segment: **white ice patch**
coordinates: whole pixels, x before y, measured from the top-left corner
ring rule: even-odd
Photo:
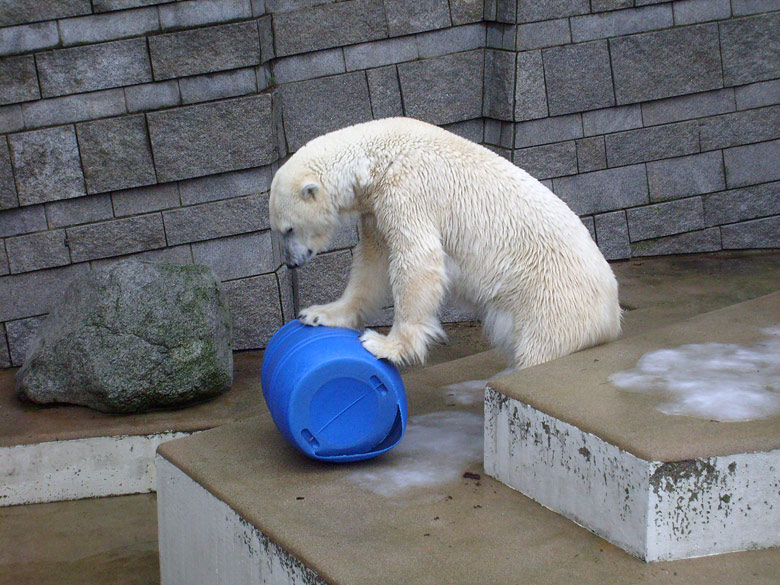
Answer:
[[[667,414],[682,415],[726,422],[747,421],[772,417],[780,413],[780,326],[762,330],[769,338],[750,347],[721,343],[688,344],[674,349],[666,349],[649,352],[642,356],[634,369],[616,373],[609,377],[609,381],[618,388],[630,391],[656,395],[665,400],[655,408]]]
[[[460,478],[464,472],[481,466],[483,453],[483,417],[477,414],[459,411],[441,411],[410,417],[403,440],[391,453],[391,457],[378,460],[365,469],[348,474],[346,480],[386,497],[392,497],[412,488],[426,487],[446,483]]]
[[[484,401],[484,393],[485,387],[490,381],[507,374],[514,372],[515,368],[507,368],[487,379],[477,380],[469,380],[450,384],[440,387],[445,393],[447,405],[474,405]]]

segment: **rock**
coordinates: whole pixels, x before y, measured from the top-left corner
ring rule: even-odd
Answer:
[[[62,301],[42,324],[31,343],[25,362],[16,375],[16,387],[20,397],[38,403],[73,403],[112,413],[135,413],[157,408],[175,407],[219,394],[232,386],[232,318],[216,277],[208,267],[199,265],[179,265],[132,261],[123,261],[106,268],[92,271],[76,279],[69,287]]]

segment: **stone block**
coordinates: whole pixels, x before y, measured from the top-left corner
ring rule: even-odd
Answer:
[[[634,0],[591,0],[591,8],[592,12],[600,12],[634,7]]]
[[[698,128],[695,122],[680,123],[628,131],[606,136],[606,146],[607,158],[609,166],[617,166],[633,164],[639,162],[686,155],[699,152],[699,145]]]
[[[777,0],[731,0],[732,10],[733,16],[743,16],[758,13],[771,11],[780,9],[780,2]]]
[[[8,368],[16,364],[13,364],[10,355],[6,337],[6,333],[4,324],[0,323],[0,368]]]
[[[22,104],[22,108],[25,124],[28,129],[49,126],[67,124],[99,118],[120,115],[127,112],[124,91],[120,89],[111,89],[107,90],[66,96],[35,101]]]
[[[142,186],[157,183],[148,136],[146,121],[144,115],[136,115],[88,122],[77,125],[77,132],[87,190],[89,194]]]
[[[575,139],[582,137],[582,119],[580,114],[571,114],[569,115],[545,118],[517,123],[515,127],[515,133],[514,144],[515,148],[521,148]]]
[[[780,36],[777,32],[780,27],[780,11],[751,17],[731,20],[720,24],[720,37],[723,66],[724,85],[738,85],[772,79],[780,77]]]
[[[93,0],[92,3],[94,12],[98,13],[122,10],[144,6],[160,4],[162,0]]]
[[[631,10],[623,10],[612,12],[605,12],[589,15],[579,16],[571,18],[571,29],[572,39],[575,43],[598,39],[621,36],[671,27],[673,23],[672,4],[663,4],[638,8]]]
[[[702,150],[721,148],[768,140],[780,137],[780,106],[773,106],[764,108],[742,111],[704,119],[700,121],[700,137]]]
[[[720,227],[723,249],[744,249],[767,248],[780,248],[780,215]]]
[[[8,144],[5,139],[0,139],[0,210],[5,209],[17,208],[19,205],[13,173]]]
[[[6,329],[8,336],[8,343],[12,365],[18,367],[22,365],[33,337],[46,317],[31,317],[17,320],[6,323]]]
[[[513,143],[514,125],[511,123],[488,119],[486,119],[484,129],[484,143],[507,149],[512,149]]]
[[[70,257],[65,235],[65,230],[59,229],[13,237],[6,240],[6,248],[8,255],[10,270],[12,274],[28,272],[70,264]]]
[[[780,182],[771,182],[758,185],[706,195],[703,199],[704,204],[705,224],[709,226],[714,226],[780,214]]]
[[[258,89],[256,72],[254,68],[245,68],[182,78],[178,80],[181,96],[182,104],[189,104],[241,96],[256,93]]]
[[[415,36],[419,57],[423,59],[441,56],[453,53],[485,48],[485,25],[479,24],[473,24],[464,26],[443,29],[419,34]]]
[[[212,268],[220,280],[232,280],[272,272],[279,264],[275,261],[270,231],[263,231],[200,242],[192,244],[192,253],[195,263],[204,264]]]
[[[81,196],[86,194],[75,130],[72,126],[64,126],[10,135],[9,140],[20,205],[28,205]]]
[[[345,69],[345,60],[346,52],[341,48],[332,49],[292,56],[278,59],[273,65],[273,75],[276,84],[283,84],[336,74],[343,73],[349,68],[349,60]],[[353,67],[359,69],[364,67]]]
[[[90,196],[80,197],[73,199],[45,203],[45,210],[49,228],[58,228],[100,221],[112,218],[114,213],[110,193]]]
[[[515,87],[517,54],[513,52],[487,49],[485,53],[485,71],[483,112],[486,117],[510,122],[514,117],[514,93]],[[546,101],[542,101],[543,112],[535,117],[541,117],[546,116]],[[541,61],[537,53],[538,67],[541,71]],[[545,100],[542,79],[542,90],[541,99]]]
[[[66,228],[68,241],[71,252],[71,256],[74,263],[97,259],[124,255],[147,250],[165,247],[166,243],[162,217],[158,214],[150,214],[86,225]]]
[[[61,299],[72,278],[89,271],[89,265],[84,263],[56,268],[0,277],[0,322],[47,314],[55,302]]]
[[[34,59],[32,55],[10,57],[0,60],[0,105],[11,104],[40,98],[36,69]]]
[[[0,56],[38,51],[58,46],[60,42],[57,21],[39,23],[5,28],[0,28]]]
[[[439,29],[451,26],[451,23],[448,0],[383,0],[388,24],[388,32],[391,37],[411,34],[429,30]]]
[[[591,136],[623,131],[642,127],[642,114],[640,105],[629,105],[620,107],[597,110],[586,112],[582,114],[583,131],[585,136]]]
[[[714,151],[705,153],[677,158],[661,160],[647,163],[648,182],[651,201],[660,201],[713,192],[725,189],[725,181],[721,151]]]
[[[651,256],[658,256],[712,252],[722,250],[720,228],[708,228],[702,230],[637,242],[631,244],[632,256],[636,257]]]
[[[253,21],[221,25],[154,36],[149,38],[149,48],[155,81],[252,66],[260,64],[260,48],[257,24]]]
[[[10,273],[10,268],[8,262],[8,258],[6,250],[5,240],[0,240],[0,276],[4,276]],[[0,342],[2,341],[2,328],[0,328]],[[2,351],[2,343],[0,343],[0,352]]]
[[[342,2],[334,3],[275,14],[273,20],[274,37],[277,57],[360,43],[387,37],[387,23],[382,0],[347,0]],[[350,23],[348,27],[343,24]]]
[[[0,107],[0,134],[11,133],[21,131],[24,127],[24,120],[21,106],[17,105],[11,105],[4,107]]]
[[[571,33],[568,19],[558,19],[518,25],[516,28],[516,50],[523,51],[559,45],[567,44],[571,42]]]
[[[403,107],[397,70],[395,66],[389,66],[387,67],[373,69],[366,72],[368,82],[373,118],[378,119],[395,116],[403,116]]]
[[[346,74],[298,82],[285,85],[279,89],[284,117],[285,132],[289,149],[294,152],[311,139],[328,132],[347,126],[372,119],[372,114],[365,72],[354,72]],[[334,100],[332,96],[341,96],[340,100]]]
[[[580,174],[573,176],[553,179],[553,191],[570,206],[573,211],[579,215],[585,215],[610,211],[646,204],[649,200],[645,169],[644,165],[629,166]]]
[[[345,47],[343,59],[346,63],[346,71],[352,71],[373,68],[401,62],[414,60],[419,57],[416,39],[410,36],[408,37],[382,40]]]
[[[450,0],[450,8],[452,24],[456,26],[469,23],[481,22],[483,19],[483,12],[484,4],[483,0]]]
[[[603,136],[596,136],[594,137],[584,138],[576,141],[576,148],[578,171],[582,173],[605,169],[607,165],[606,158],[605,142]]]
[[[272,17],[268,16],[257,21],[260,40],[261,56],[261,62],[265,63],[276,57],[274,46],[274,38]]]
[[[90,265],[94,268],[92,269],[114,264],[118,262],[130,259],[133,260],[184,265],[188,264],[192,264],[192,253],[189,245],[177,246],[162,248],[129,254],[116,257],[91,260]]]
[[[517,52],[516,59],[516,66],[514,100],[514,121],[522,121],[543,118],[548,116],[547,92],[545,90],[545,75],[541,51]]]
[[[544,63],[544,83],[546,83],[550,115],[558,115],[613,106],[615,102],[612,86],[609,51],[605,40],[596,42],[579,44],[547,49],[542,52]]]
[[[259,276],[225,282],[222,286],[227,296],[233,320],[233,330],[234,350],[255,349],[264,348],[270,338],[283,323],[278,284],[274,274],[268,274]]]
[[[742,110],[761,107],[771,105],[780,104],[780,79],[740,86],[735,89],[736,106],[738,110]]]
[[[152,80],[150,61],[145,38],[137,38],[46,52],[35,55],[43,97],[54,97],[74,93],[80,93],[148,82]]]
[[[182,204],[186,206],[243,196],[268,192],[276,167],[275,165],[259,167],[183,181],[179,182],[179,187]]]
[[[607,260],[617,260],[631,258],[631,248],[625,210],[620,210],[594,216],[594,227],[596,235],[596,240],[600,250]]]
[[[46,213],[43,205],[37,205],[0,211],[0,237],[7,237],[44,230],[47,229]]]
[[[656,238],[704,229],[704,216],[702,199],[698,197],[689,198],[661,203],[626,210],[627,221],[631,242]]]
[[[720,88],[723,82],[721,74],[718,24],[705,24],[610,39],[610,51],[617,104],[627,104]]]
[[[91,5],[89,0],[26,0],[22,2],[3,2],[0,6],[0,27],[46,20],[65,18],[91,13]]]
[[[729,0],[682,0],[674,3],[673,7],[674,11],[674,24],[678,26],[717,20],[728,19],[731,15],[731,5]]]
[[[703,93],[681,96],[643,103],[641,106],[642,110],[642,118],[645,126],[650,126],[721,114],[734,111],[734,91],[730,88]]]
[[[775,140],[731,148],[723,151],[726,174],[726,181],[729,188],[739,187],[779,180],[780,178],[780,140]]]
[[[341,295],[347,283],[352,260],[351,251],[345,250],[317,256],[314,260],[302,267],[296,269],[297,277],[297,289],[299,310],[314,304],[323,304],[337,300]]]
[[[163,82],[143,84],[124,88],[124,90],[128,112],[133,113],[145,111],[150,111],[163,108],[176,106],[181,104],[181,98],[177,79]]]
[[[514,23],[516,20],[516,0],[486,0],[485,5],[485,16],[486,20],[495,21],[503,23]]]
[[[516,26],[508,24],[488,22],[485,29],[486,33],[485,46],[487,48],[494,49],[515,50],[515,32]]]
[[[482,49],[397,65],[406,115],[439,125],[462,121],[480,117],[482,113],[482,88],[484,56]]]
[[[297,314],[295,310],[293,288],[293,277],[294,271],[286,268],[283,264],[275,273],[279,287],[283,320],[284,323],[296,318]]]
[[[268,207],[268,194],[262,194],[224,200],[162,212],[169,246],[265,230],[269,228]]]
[[[63,46],[102,42],[144,35],[159,31],[160,25],[157,9],[152,7],[113,13],[105,13],[63,20],[58,23]]]
[[[149,113],[147,118],[158,181],[166,182],[221,172],[266,165],[275,161],[279,155],[270,94],[183,107],[165,111]]]
[[[165,184],[117,191],[111,194],[111,199],[113,203],[114,212],[117,217],[136,215],[180,207],[179,188],[178,183],[167,183]]]
[[[444,125],[443,128],[461,137],[476,143],[481,144],[484,142],[484,121],[480,118]]]
[[[163,29],[186,28],[251,18],[253,15],[250,0],[192,0],[183,2],[163,3],[159,8],[159,19]]]
[[[590,9],[588,0],[517,0],[517,7],[516,22],[520,24],[528,22],[554,19],[589,13]]]
[[[570,141],[516,150],[513,154],[513,162],[537,179],[544,179],[577,174],[577,159],[575,141]]]

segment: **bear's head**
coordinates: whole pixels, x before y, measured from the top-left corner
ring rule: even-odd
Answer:
[[[327,246],[335,229],[340,224],[339,211],[333,203],[333,198],[321,178],[306,165],[299,164],[294,156],[276,172],[271,185],[269,206],[271,229],[282,242],[285,263],[290,269],[304,265]]]

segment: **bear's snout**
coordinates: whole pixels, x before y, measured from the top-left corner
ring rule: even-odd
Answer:
[[[301,243],[295,235],[293,231],[289,230],[283,234],[282,240],[284,256],[284,260],[287,267],[291,269],[299,267],[310,261],[314,255],[313,250]]]

